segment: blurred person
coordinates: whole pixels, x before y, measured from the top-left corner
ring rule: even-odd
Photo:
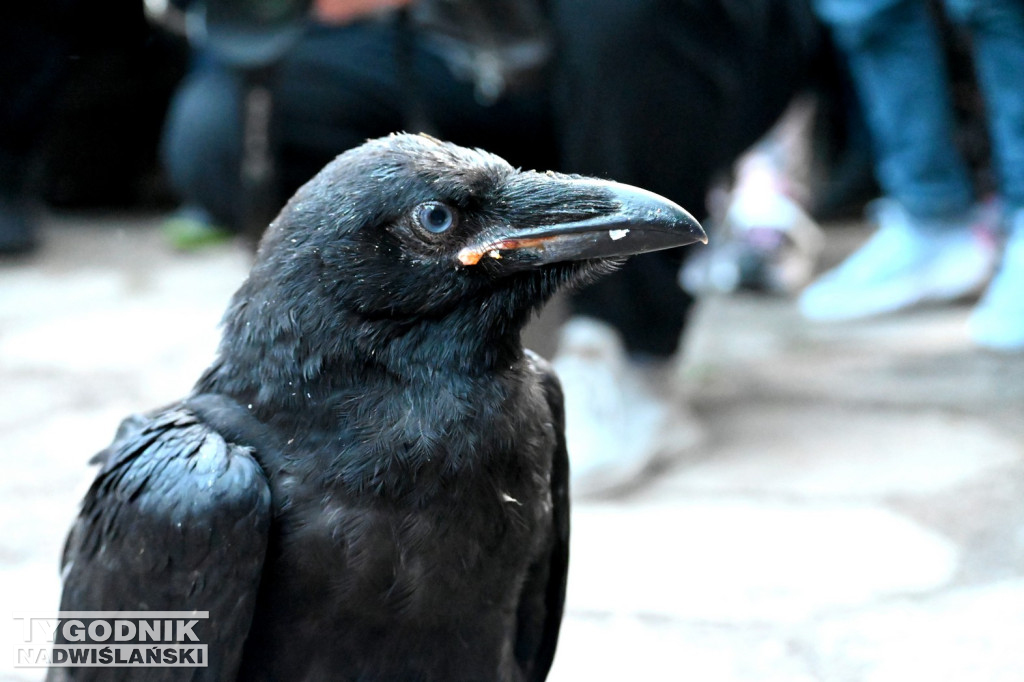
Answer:
[[[546,3],[514,2],[530,18],[529,6],[545,10],[533,29],[551,39],[551,57],[527,79],[493,82],[452,49],[451,35],[438,35],[418,12],[449,3],[362,3],[351,12],[343,12],[344,0],[314,4],[314,22],[275,68],[270,87],[274,103],[272,130],[281,201],[335,155],[367,139],[400,129],[428,131],[462,145],[485,147],[516,164],[609,178],[651,189],[698,213],[717,171],[728,165],[772,126],[801,84],[817,45],[817,25],[807,5],[787,0],[744,0],[736,2],[693,0],[552,0]],[[619,271],[569,297],[570,319],[562,330],[555,362],[566,393],[567,426],[576,489],[579,493],[612,491],[629,485],[662,456],[694,443],[697,433],[672,382],[671,368],[693,299],[676,284],[683,253],[674,250],[631,259]],[[234,228],[240,221],[238,166],[243,149],[239,131],[240,77],[210,55],[202,55],[173,104],[164,142],[166,163],[186,202],[206,212],[211,222]]]
[[[71,50],[67,23],[76,3],[72,0],[57,0],[29,6],[5,7],[0,10],[0,254],[22,254],[36,247],[37,237],[34,199],[30,180],[31,170],[36,160],[45,124],[53,107],[57,91],[65,74],[67,57]]]
[[[162,187],[155,158],[156,142],[173,83],[180,79],[181,48],[146,24],[140,0],[121,0],[97,4],[74,0],[46,0],[36,3],[6,3],[0,7],[0,254],[17,255],[31,251],[38,243],[37,223],[40,205],[70,207],[126,206],[159,200]]]
[[[552,87],[562,169],[619,179],[662,193],[699,212],[717,175],[770,129],[803,84],[818,45],[817,25],[805,3],[782,1],[593,2],[572,0],[553,3],[559,55]],[[573,453],[574,484],[581,492],[614,493],[634,485],[665,458],[694,448],[701,440],[700,428],[688,414],[674,363],[693,298],[677,284],[683,253],[671,250],[630,260],[620,271],[575,295],[569,302],[570,313],[554,363],[565,387],[567,436]]]
[[[741,290],[790,295],[802,288],[810,280],[824,241],[824,234],[805,208],[810,204],[811,149],[817,102],[812,94],[806,93],[796,97],[773,128],[735,163],[732,174],[711,190],[708,200],[709,217],[704,229],[709,230],[709,246],[688,258],[680,274],[680,284],[693,295],[720,293],[726,294]]]
[[[544,88],[501,88],[482,96],[480,76],[470,68],[457,76],[452,60],[463,55],[444,49],[441,36],[424,36],[420,25],[435,18],[409,9],[413,0],[314,0],[303,32],[274,62],[260,66],[272,108],[270,126],[270,146],[276,174],[273,203],[278,209],[296,189],[338,154],[371,138],[402,130],[427,131],[460,144],[480,146],[520,164],[549,167],[554,144],[547,118],[549,103]],[[163,158],[171,180],[184,202],[181,218],[216,228],[222,234],[245,230],[247,203],[241,170],[246,141],[243,134],[245,98],[252,95],[246,72],[210,46],[199,46],[192,69],[173,100],[163,141]],[[205,238],[196,230],[199,242]]]
[[[986,210],[978,202],[967,165],[955,142],[953,105],[935,17],[926,0],[815,0],[814,7],[844,54],[864,110],[876,157],[876,174],[885,196],[872,207],[878,230],[858,251],[803,291],[799,303],[803,315],[814,320],[855,319],[904,309],[925,301],[952,301],[981,290],[990,279],[999,255],[983,232]],[[974,342],[983,348],[1024,350],[1024,179],[1024,11],[1024,5],[1017,0],[945,0],[947,17],[970,32],[978,81],[987,105],[1006,239],[1001,266],[970,317],[969,330]]]

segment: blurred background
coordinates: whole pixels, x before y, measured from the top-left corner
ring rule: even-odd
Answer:
[[[1019,680],[1024,665],[1024,355],[980,348],[969,324],[978,294],[882,315],[828,322],[810,319],[797,301],[803,287],[863,246],[874,232],[864,205],[885,192],[874,178],[872,147],[856,94],[825,25],[785,34],[806,44],[803,67],[766,80],[781,93],[758,129],[735,135],[686,206],[706,223],[713,242],[672,265],[689,310],[679,342],[661,366],[659,419],[673,426],[623,474],[582,479],[574,498],[570,588],[553,680],[841,681],[845,682]],[[316,170],[318,155],[282,151],[274,116],[290,105],[273,83],[283,55],[300,40],[311,12],[324,24],[349,27],[410,22],[413,37],[439,21],[399,2],[148,4],[124,1],[96,5],[54,0],[34,8],[0,9],[0,248],[0,608],[4,614],[55,610],[60,594],[59,560],[65,534],[95,471],[88,459],[109,443],[122,417],[181,399],[215,355],[220,315],[251,264],[252,245],[289,184]],[[225,184],[236,198],[228,216],[175,180],[169,138],[195,118],[180,113],[182,94],[213,59],[234,76],[233,128],[241,140]],[[537,167],[573,165],[557,116],[532,118],[537,103],[499,104],[522,92],[510,84],[549,56],[515,61],[513,71],[469,70],[461,97],[480,109],[471,121],[434,115],[428,98],[406,100],[394,125],[385,117],[366,128],[423,129],[453,137],[495,120],[536,132]],[[998,193],[982,101],[965,35],[936,10],[951,80],[958,139],[980,195]],[[568,355],[562,324],[579,316],[578,302],[564,297],[527,331],[528,343],[556,361]],[[747,31],[763,3],[720,3],[722,16],[683,18]],[[685,126],[652,132],[646,146],[666,149],[703,133]],[[527,29],[493,45],[550,51]],[[40,680],[44,671],[13,668],[6,658],[1,680]],[[437,63],[455,74],[456,54],[480,55],[457,42]],[[555,88],[540,98],[547,106],[564,91]],[[625,365],[633,377],[651,364]],[[607,137],[586,144],[614,146]]]

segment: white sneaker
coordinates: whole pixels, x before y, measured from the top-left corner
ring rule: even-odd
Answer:
[[[1009,237],[1005,246],[999,271],[969,318],[968,327],[971,337],[976,344],[984,348],[1001,351],[1024,351],[1024,208],[1014,216]]]
[[[729,293],[742,289],[790,295],[802,288],[811,278],[824,242],[824,236],[820,228],[796,201],[782,191],[783,182],[772,169],[763,164],[747,163],[749,168],[732,192],[724,209],[713,213],[711,222],[713,233],[709,246],[690,254],[680,273],[680,285],[694,296],[716,293]]]
[[[821,277],[802,292],[798,302],[801,313],[808,319],[823,321],[851,320],[905,309],[925,302],[954,300],[980,291],[991,275],[996,259],[995,247],[979,233],[972,221],[922,222],[914,219],[895,201],[882,199],[872,204],[879,230],[864,245],[839,266]]]
[[[683,406],[670,402],[655,389],[648,370],[628,358],[618,333],[609,325],[590,318],[576,317],[567,322],[562,329],[558,353],[552,363],[561,381],[565,397],[567,446],[570,458],[573,495],[588,496],[621,492],[641,482],[646,474],[673,454],[692,447],[699,439],[699,430]]]

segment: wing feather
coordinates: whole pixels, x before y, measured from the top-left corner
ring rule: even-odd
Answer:
[[[569,556],[570,509],[569,490],[569,465],[564,426],[564,399],[559,381],[549,363],[528,350],[530,365],[538,375],[551,416],[556,442],[551,461],[552,540],[547,555],[533,567],[525,585],[518,613],[519,630],[516,645],[516,654],[530,682],[541,682],[546,679],[553,660],[563,615]]]
[[[271,502],[268,482],[251,448],[231,441],[181,404],[145,417],[136,416],[124,421],[112,445],[95,458],[104,464],[84,499],[78,518],[69,535],[63,559],[64,582],[61,611],[116,610],[209,611],[209,620],[200,622],[195,631],[208,646],[209,668],[146,668],[147,680],[207,679],[218,680],[234,679],[251,622],[268,542]],[[61,671],[71,679],[130,679],[140,672],[132,668],[80,668]]]

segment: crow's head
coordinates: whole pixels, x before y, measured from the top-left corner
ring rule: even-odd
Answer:
[[[612,258],[707,240],[698,223],[680,207],[654,194],[626,185],[560,174],[517,170],[495,155],[442,142],[427,136],[402,134],[377,139],[342,154],[295,194],[265,235],[249,279],[236,296],[226,318],[226,335],[222,353],[247,347],[268,362],[295,362],[307,375],[347,357],[356,361],[461,363],[464,370],[499,358],[505,346],[518,344],[518,331],[531,313],[562,285],[599,271]]]

